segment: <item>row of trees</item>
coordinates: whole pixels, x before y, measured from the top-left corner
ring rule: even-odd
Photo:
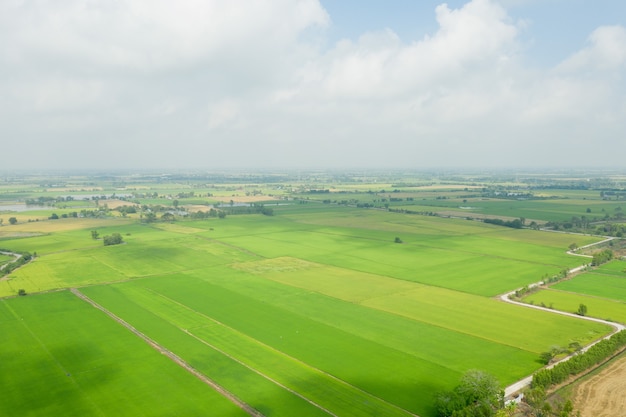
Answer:
[[[32,255],[28,252],[13,252],[9,250],[4,249],[0,249],[0,251],[5,252],[16,253],[22,256],[14,261],[8,263],[4,265],[0,272],[0,276],[8,275],[9,274],[16,269],[27,263],[37,255]]]
[[[521,218],[519,219],[515,219],[511,221],[507,221],[500,219],[494,218],[496,219],[484,219],[485,224],[486,223],[493,224],[517,229],[521,229],[524,225],[525,221],[526,220]]]
[[[532,388],[539,387],[545,389],[563,382],[568,379],[571,375],[575,375],[584,371],[595,365],[600,363],[611,357],[626,345],[626,331],[621,331],[610,338],[602,340],[583,353],[577,354],[567,361],[559,363],[550,369],[542,369],[534,374],[531,386]]]
[[[10,217],[8,220],[9,224],[14,225],[18,222],[16,217]],[[0,219],[0,226],[2,226],[3,220],[4,219]]]
[[[613,251],[609,249],[605,249],[601,251],[594,254],[592,258],[592,262],[591,265],[594,266],[598,266],[602,264],[606,263],[613,259],[614,255]]]

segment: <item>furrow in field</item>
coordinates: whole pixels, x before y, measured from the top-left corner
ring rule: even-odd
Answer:
[[[146,287],[145,289],[133,288],[133,301],[182,329],[208,346],[301,398],[331,415],[344,414],[349,409],[351,416],[369,416],[382,413],[387,416],[409,416],[414,414],[387,402],[325,372],[271,347],[236,330],[161,293]],[[313,380],[317,381],[315,385],[310,384]]]
[[[152,312],[157,299],[154,294],[148,294],[140,288],[133,288],[139,281],[124,284],[85,288],[81,290],[90,297],[130,323],[134,327],[183,359],[194,368],[214,381],[264,415],[295,415],[311,417],[329,416],[323,411],[246,368],[239,363],[206,345],[185,331],[189,327],[207,324],[195,318],[189,324],[189,317],[173,310],[167,320]],[[141,304],[147,304],[149,308],[144,308]],[[158,303],[155,312],[159,313]]]
[[[203,374],[199,372],[183,359],[138,330],[127,322],[91,299],[77,289],[72,287],[71,292],[78,297],[104,313],[142,339],[155,349],[165,355],[177,364],[202,381],[217,391],[251,416],[262,417],[263,415],[212,380]]]

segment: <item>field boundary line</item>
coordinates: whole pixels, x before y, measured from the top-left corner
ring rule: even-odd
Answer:
[[[241,400],[211,379],[206,376],[194,368],[188,363],[178,356],[125,321],[81,292],[76,287],[69,290],[76,296],[104,313],[142,339],[154,349],[166,356],[174,362],[225,397],[248,414],[255,417],[265,417],[264,415],[246,403]]]
[[[262,342],[207,315],[177,301],[168,297],[161,293],[150,288],[145,287],[145,289],[152,293],[184,308],[195,314],[199,315],[206,318],[216,324],[224,327],[278,354],[303,365],[308,368],[312,369],[340,383],[356,390],[380,401],[402,412],[415,417],[419,416],[403,408],[389,402],[384,399],[372,394],[337,377],[290,355]],[[270,377],[255,369],[229,354],[216,347],[185,329],[180,329],[187,334],[220,353],[273,383],[303,399],[312,405],[333,416],[338,417],[337,415],[318,404]]]

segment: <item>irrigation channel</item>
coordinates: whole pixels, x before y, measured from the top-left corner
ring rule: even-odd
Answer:
[[[510,298],[520,289],[505,293],[499,296],[500,300],[509,303],[535,309],[576,318],[605,324],[615,328],[612,333],[582,348],[580,352],[584,352],[594,345],[605,339],[608,339],[622,330],[626,330],[626,326],[621,324],[604,320],[556,310],[548,308],[516,301]],[[505,388],[505,398],[510,398],[522,389],[530,385],[532,381],[533,375],[530,375]],[[585,264],[568,271],[568,275],[580,272],[587,268],[591,264]],[[545,367],[549,369],[560,363],[570,359],[576,354],[572,354]],[[584,246],[577,249],[583,249],[605,243],[615,238],[608,238],[599,242]],[[529,285],[528,288],[533,288],[546,284],[542,281]],[[578,254],[571,251],[566,252],[571,255],[583,256],[591,259],[591,256]]]

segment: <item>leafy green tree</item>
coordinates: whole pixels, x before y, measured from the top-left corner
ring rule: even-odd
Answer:
[[[91,234],[92,239],[97,240],[99,237],[99,232],[95,230],[93,230],[92,229]]]
[[[121,235],[118,233],[113,233],[112,235],[108,235],[103,237],[103,242],[105,247],[106,246],[115,245],[123,243],[123,239]]]
[[[150,211],[147,212],[142,214],[142,216],[143,222],[148,223],[152,223],[156,221],[156,215],[154,212]]]
[[[172,222],[175,220],[175,216],[171,213],[167,212],[161,216],[161,220],[165,222]]]
[[[453,391],[445,393],[438,394],[435,399],[435,405],[439,416],[444,417],[459,417],[463,416],[482,417],[491,417],[495,415],[498,410],[504,407],[504,393],[499,384],[498,380],[492,375],[480,370],[470,370],[463,375],[458,386]]]
[[[395,237],[394,242],[397,243],[403,243],[402,239],[398,237]]]
[[[11,225],[15,225],[17,222],[17,221],[16,217],[10,217],[8,220]]]
[[[586,305],[581,303],[579,306],[578,311],[577,309],[576,314],[580,315],[581,316],[586,316],[587,312],[587,307]]]

